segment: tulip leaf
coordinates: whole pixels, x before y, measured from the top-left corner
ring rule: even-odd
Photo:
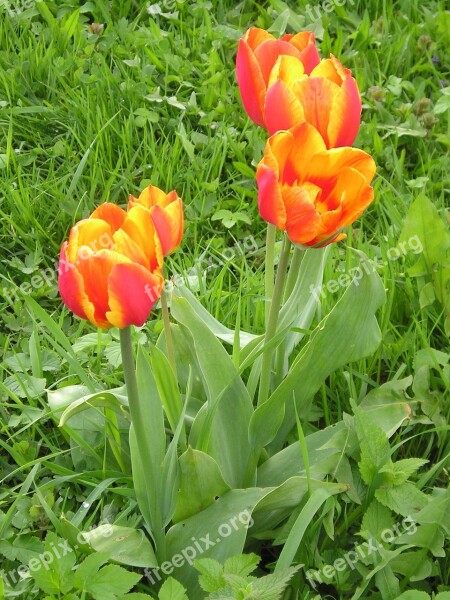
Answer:
[[[172,297],[172,313],[176,320],[185,327],[186,333],[191,339],[191,343],[195,350],[207,394],[208,402],[202,407],[192,427],[190,443],[197,449],[204,451],[216,460],[227,484],[234,488],[243,487],[248,477],[250,449],[248,437],[248,429],[253,407],[247,389],[239,376],[231,358],[222,345],[194,310],[185,298]]]
[[[113,560],[118,563],[137,567],[157,567],[157,562],[153,549],[143,531],[121,526],[108,524],[100,525],[94,529],[83,533],[84,540],[97,552],[105,553],[109,560]]]
[[[315,393],[323,383],[326,377],[340,367],[370,355],[377,349],[381,340],[381,333],[375,315],[377,310],[385,300],[385,293],[381,280],[373,268],[365,269],[360,268],[361,278],[352,282],[348,287],[342,297],[314,331],[309,341],[296,358],[287,376],[267,401],[256,409],[251,421],[250,436],[253,447],[257,453],[277,436],[275,448],[279,448],[284,442],[295,421],[294,408],[291,401],[294,396],[299,415],[303,414],[310,404]],[[363,254],[358,252],[363,263],[367,260]],[[280,421],[285,410],[284,420],[280,427]]]
[[[154,345],[151,350],[150,361],[154,378],[172,431],[174,433],[182,412],[182,400],[173,371],[168,360],[162,351]]]
[[[125,389],[121,388],[120,390],[121,394],[115,394],[112,390],[99,392],[95,394],[89,394],[74,401],[65,409],[60,418],[59,425],[61,428],[72,416],[89,408],[108,408],[122,414],[124,406],[128,406],[127,398],[122,395]]]
[[[161,470],[165,455],[166,443],[163,408],[152,372],[150,360],[147,354],[140,345],[137,357],[136,369],[141,415],[144,422],[145,439],[137,439],[134,427],[130,426],[130,449],[131,455],[134,487],[138,504],[150,532],[154,535],[156,527],[159,531],[162,527],[162,511],[161,502],[163,485],[169,485],[170,482],[163,482],[161,476]]]
[[[222,563],[232,556],[242,553],[247,535],[247,528],[251,520],[251,514],[256,504],[269,490],[264,490],[260,488],[248,488],[246,489],[234,489],[226,493],[203,511],[171,527],[167,534],[167,556],[174,559],[172,564],[177,566],[172,575],[184,585],[190,592],[192,598],[198,598],[203,596],[199,587],[197,575],[192,566],[195,559],[208,557],[213,558]],[[175,561],[179,556],[180,560]]]
[[[215,336],[228,344],[233,345],[235,334],[233,330],[226,327],[213,317],[195,297],[185,285],[175,285],[173,292],[173,297],[185,298],[188,302],[196,314]],[[243,348],[258,336],[241,330],[239,334],[241,348]]]
[[[188,448],[188,450],[180,457],[179,462],[181,475],[175,513],[172,520],[176,523],[202,511],[230,489],[224,481],[219,468],[215,460],[206,454],[192,448]]]

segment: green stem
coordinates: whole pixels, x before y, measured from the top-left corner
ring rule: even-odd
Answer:
[[[120,330],[120,340],[123,370],[132,424],[135,432],[141,463],[145,470],[151,472],[151,442],[148,438],[140,402],[132,340],[131,327],[127,327]],[[160,511],[156,510],[152,515],[153,523],[150,524],[156,547],[156,551],[158,558],[165,556],[165,534]]]
[[[274,268],[275,252],[276,230],[276,226],[272,224],[268,224],[267,230],[266,243],[265,275],[265,320],[266,328],[268,323],[270,310],[270,302],[273,296],[274,284]]]
[[[284,303],[288,300],[295,286],[303,257],[304,254],[304,250],[298,246],[295,246],[291,263],[290,264],[284,294]],[[275,363],[276,384],[279,385],[283,378],[283,370],[285,351],[286,344],[284,339],[277,349]]]
[[[274,351],[274,346],[269,344],[274,336],[277,328],[279,312],[284,292],[284,286],[289,259],[291,243],[286,236],[283,241],[272,298],[266,329],[264,344],[265,347],[262,358],[261,376],[260,381],[258,400],[259,405],[265,402],[269,397],[272,368],[272,362]]]
[[[166,293],[163,286],[160,298],[161,302],[162,313],[165,335],[167,354],[169,362],[172,368],[173,372],[175,376],[175,380],[178,381],[174,348],[171,326],[168,307]]]

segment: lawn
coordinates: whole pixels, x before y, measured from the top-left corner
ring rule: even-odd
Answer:
[[[450,532],[449,464],[450,460],[450,211],[450,13],[444,1],[339,0],[311,4],[291,1],[94,1],[0,0],[0,201],[2,257],[0,268],[0,342],[3,352],[0,385],[0,598],[91,600],[310,599],[450,600],[450,565],[446,553]],[[256,172],[269,135],[248,118],[240,98],[235,67],[238,43],[249,27],[265,28],[275,36],[312,30],[321,56],[336,55],[357,79],[363,106],[361,126],[354,144],[375,160],[374,202],[346,231],[347,238],[320,249],[289,249],[280,230],[273,239],[258,211]],[[164,276],[175,281],[143,325],[130,332],[142,405],[134,413],[123,331],[97,328],[65,308],[58,291],[58,256],[73,225],[106,201],[123,207],[150,184],[184,199],[184,236],[177,250],[165,259]],[[270,258],[278,273],[286,260],[291,266],[272,343],[264,332],[270,322]]]

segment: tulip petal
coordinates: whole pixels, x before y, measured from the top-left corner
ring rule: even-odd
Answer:
[[[256,177],[258,189],[258,206],[261,217],[266,221],[277,226],[281,230],[285,230],[286,218],[286,212],[278,182],[278,178],[276,172],[268,166],[261,162],[258,167]]]
[[[88,247],[93,252],[106,248],[111,248],[113,244],[112,234],[110,225],[106,221],[95,218],[89,218],[79,222],[70,230],[68,245],[68,258],[73,264],[77,264],[79,258],[78,254],[81,247]]]
[[[58,286],[61,297],[65,305],[77,316],[84,319],[89,319],[88,314],[92,315],[94,311],[93,306],[84,290],[84,285],[82,277],[74,265],[68,261],[67,249],[69,244],[66,240],[61,247],[58,271]]]
[[[89,219],[99,219],[107,222],[110,226],[112,234],[119,229],[122,225],[126,217],[126,212],[118,206],[112,203],[106,202],[99,206],[91,215]]]
[[[288,159],[285,166],[283,174],[283,181],[287,183],[292,183],[297,180],[304,181],[309,180],[304,176],[305,165],[316,155],[326,151],[326,146],[324,141],[319,132],[313,126],[306,122],[303,122],[291,129],[292,141]]]
[[[373,189],[369,186],[365,177],[358,171],[350,167],[346,167],[341,170],[337,179],[336,184],[329,197],[334,199],[342,205],[342,225],[346,227],[356,220],[366,209],[373,199],[374,194]]]
[[[301,181],[308,181],[317,185],[322,189],[324,197],[328,196],[334,187],[336,183],[339,173],[346,167],[350,167],[361,174],[369,185],[375,173],[376,169],[374,161],[371,156],[359,149],[353,148],[337,148],[316,154],[308,161],[304,161],[301,167]]]
[[[163,282],[161,275],[152,273],[140,265],[136,264],[117,264],[111,271],[108,282],[109,301],[110,309],[106,315],[109,322],[114,326],[121,328],[131,325],[142,326],[148,318],[153,307],[159,297]]]
[[[251,28],[245,33],[244,39],[251,49],[254,50],[261,44],[265,41],[271,39],[275,39],[274,36],[265,30],[260,28]]]
[[[151,214],[161,245],[162,251],[165,257],[177,248],[181,242],[183,231],[183,211],[181,199],[177,199],[164,209],[157,205],[151,209]]]
[[[308,31],[304,31],[290,37],[288,41],[300,51],[301,55],[301,60],[305,69],[305,73],[309,75],[314,68],[320,63],[320,56],[315,43],[315,38],[313,33]],[[285,39],[289,36],[284,36],[280,39]]]
[[[78,268],[83,280],[86,293],[95,310],[93,317],[90,319],[97,327],[104,328],[109,328],[110,324],[107,317],[107,312],[110,310],[108,292],[108,279],[111,272],[115,265],[125,263],[131,263],[130,259],[116,252],[108,250],[100,250],[99,252],[90,254],[86,252],[85,259],[80,261]]]
[[[151,272],[162,266],[163,256],[160,241],[156,234],[154,223],[150,211],[138,204],[128,210],[127,217],[122,228],[142,249],[149,263]]]
[[[297,57],[300,61],[301,57],[299,50],[293,45],[286,41],[280,40],[270,39],[265,41],[256,48],[254,52],[254,55],[260,67],[261,72],[265,85],[267,85],[269,81],[271,71],[280,55],[288,55]]]
[[[361,98],[356,81],[351,77],[346,77],[339,92],[336,96],[332,108],[332,116],[329,123],[328,132],[330,147],[334,147],[351,146],[356,138],[360,126],[362,107]]]
[[[264,127],[264,100],[266,92],[266,85],[263,78],[260,67],[253,51],[247,43],[241,39],[239,43],[236,61],[236,73],[241,97],[245,110],[250,118],[257,124]]]
[[[319,187],[306,185],[300,187],[296,186],[288,187],[287,186],[282,189],[282,195],[287,215],[286,222],[286,229],[289,239],[293,242],[299,244],[305,244],[310,240],[316,236],[320,223],[321,219],[314,205],[315,198],[320,192]]]
[[[268,83],[268,88],[278,80],[282,80],[289,88],[298,79],[306,77],[303,64],[299,59],[293,56],[281,55],[278,58],[270,74],[270,77]]]
[[[336,96],[340,91],[340,87],[328,79],[315,77],[308,78],[296,81],[293,86],[293,90],[300,103],[302,104],[306,121],[315,127],[319,132],[323,138],[327,146],[330,147],[328,136],[328,128],[330,119],[334,116],[331,110]]]
[[[265,125],[270,135],[282,130],[287,130],[298,124],[305,120],[303,107],[291,89],[282,80],[278,80],[269,87],[266,97],[265,108]]]
[[[143,249],[132,239],[128,233],[127,233],[122,229],[115,233],[113,237],[114,241],[114,251],[126,257],[132,261],[139,264],[148,269],[150,268],[149,261]]]

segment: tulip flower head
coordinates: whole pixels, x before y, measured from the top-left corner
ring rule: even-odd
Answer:
[[[370,184],[376,169],[373,159],[366,153],[361,150],[347,147],[343,148],[327,149],[325,142],[317,130],[308,123],[304,122],[290,130],[279,132],[270,137],[267,143],[264,156],[257,168],[258,200],[259,210],[262,218],[286,232],[292,242],[309,247],[320,247],[345,238],[342,231],[357,219],[373,200],[374,192]]]
[[[150,211],[161,245],[164,256],[168,255],[176,249],[181,242],[183,231],[183,205],[181,199],[174,190],[167,194],[160,189],[154,186],[149,186],[142,191],[138,199],[130,195],[128,210],[137,205],[139,205]]]
[[[68,241],[63,242],[60,255],[58,286],[63,301],[70,310],[80,317],[88,320],[99,328],[108,329],[113,326],[124,328],[132,324],[139,326],[143,325],[159,297],[163,282],[162,272],[163,254],[160,241],[150,211],[142,206],[135,206],[126,212],[114,204],[104,203],[93,212],[90,217],[79,222],[71,229]]]
[[[301,64],[303,73],[309,74],[321,61],[315,43],[314,33],[306,31],[293,35],[288,34],[277,40],[274,36],[262,29],[250,28],[239,42],[236,64],[236,73],[243,105],[249,117],[258,125],[265,127],[265,101],[272,70],[280,56],[288,56],[293,58]]]
[[[332,55],[329,59],[322,60],[308,75],[304,72],[302,64],[289,56],[280,56],[272,70],[265,102],[265,125],[270,134],[292,128],[305,120],[318,130],[328,148],[351,146],[356,138],[360,125],[362,106],[361,99],[357,84],[349,69],[344,68],[338,59]]]

